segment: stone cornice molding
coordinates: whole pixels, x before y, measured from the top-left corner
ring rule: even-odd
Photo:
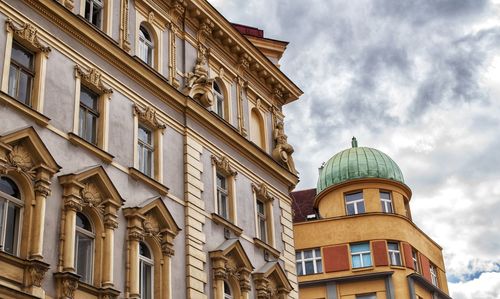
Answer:
[[[237,175],[237,171],[232,168],[230,161],[226,156],[221,156],[223,157],[219,158],[214,155],[211,156],[212,164],[216,166],[217,171],[226,176],[235,176]]]
[[[157,115],[156,110],[150,106],[147,106],[143,109],[136,105],[134,105],[134,114],[138,117],[140,122],[153,129],[158,129],[163,131],[166,127],[165,123],[164,123],[158,119]]]
[[[86,73],[81,66],[75,65],[74,69],[76,78],[80,78],[84,84],[88,87],[92,89],[100,94],[112,94],[113,90],[105,87],[102,81],[102,73],[95,68],[90,68]]]
[[[254,192],[257,198],[265,202],[270,202],[274,201],[274,197],[270,194],[269,190],[266,184],[262,182],[263,183],[255,184],[251,184],[252,189]]]

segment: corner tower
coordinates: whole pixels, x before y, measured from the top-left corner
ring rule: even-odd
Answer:
[[[300,298],[355,299],[392,299],[396,298],[421,299],[449,298],[442,252],[442,248],[413,223],[409,204],[412,196],[411,189],[405,184],[403,175],[398,165],[387,155],[376,149],[365,147],[358,147],[357,141],[353,136],[352,147],[333,155],[319,170],[317,189],[292,192],[294,212],[294,230]]]

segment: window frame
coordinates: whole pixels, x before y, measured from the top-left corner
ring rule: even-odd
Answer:
[[[155,289],[154,288],[155,273],[154,256],[153,252],[146,242],[139,242],[139,250],[138,254],[139,260],[139,293],[142,299],[150,299],[154,298]],[[150,290],[150,294],[153,296],[149,298],[143,298],[143,293],[144,289],[143,288],[145,284],[143,282],[144,277],[142,276],[144,272],[143,271],[143,270],[145,266],[146,265],[150,267],[149,271],[150,271],[149,275],[151,280],[149,284]],[[149,258],[140,254],[140,247],[142,243],[148,250],[152,258]]]
[[[415,272],[420,273],[420,267],[418,257],[418,252],[413,247],[412,249],[412,260]]]
[[[233,299],[233,292],[231,288],[230,283],[225,280],[223,282],[223,291],[224,299]]]
[[[88,142],[96,146],[99,146],[100,118],[101,115],[100,110],[100,96],[95,92],[91,89],[85,86],[86,85],[81,85],[80,87],[79,116],[78,114],[79,119],[78,121],[79,125],[78,132],[78,136]],[[96,108],[87,106],[81,99],[84,92],[88,94],[95,103]],[[95,127],[93,129],[89,129],[89,124],[87,124],[88,117],[86,116],[90,116],[95,123]],[[91,133],[91,140],[87,139],[89,133]],[[81,116],[83,112],[84,117]],[[82,119],[84,123],[82,125]],[[92,130],[92,132],[89,131]]]
[[[393,214],[394,212],[394,206],[393,201],[392,192],[384,190],[380,190],[379,193],[382,208],[382,212],[385,213]],[[388,194],[388,199],[382,197],[382,194]]]
[[[361,214],[366,213],[366,208],[364,198],[364,193],[361,189],[361,191],[355,191],[347,193],[344,194],[344,202],[346,215],[349,216]],[[347,198],[347,197],[356,194],[361,194],[361,199],[357,199],[349,201],[348,203]],[[354,213],[350,214],[349,211],[349,205],[353,205],[354,207]],[[361,203],[363,210],[364,211],[360,212],[358,207],[358,203]]]
[[[216,82],[219,80],[214,80],[213,83],[214,106],[214,112],[219,116],[224,119],[225,119],[226,115],[225,106],[226,105],[225,101],[226,101],[225,97],[224,92],[221,87],[222,83],[220,82]]]
[[[145,63],[151,67],[155,67],[154,66],[156,62],[155,59],[155,38],[151,31],[148,27],[146,22],[142,22],[139,26],[138,31],[138,39],[137,56]],[[146,57],[143,56],[144,52],[148,56]],[[148,35],[146,37],[145,33]],[[149,39],[146,38],[149,36]]]
[[[0,176],[0,179],[6,178],[12,182],[16,187],[19,191],[19,197],[21,198],[16,198],[10,195],[0,191],[0,205],[2,205],[1,212],[3,215],[0,216],[0,221],[3,221],[0,225],[0,251],[8,253],[15,256],[19,256],[21,248],[21,241],[23,228],[24,204],[22,192],[20,187],[14,180],[7,176]],[[5,250],[5,240],[7,236],[8,207],[12,203],[17,209],[17,217],[14,230],[14,241],[15,247],[13,251],[11,252]]]
[[[373,260],[371,254],[371,246],[370,242],[361,242],[357,243],[349,244],[350,253],[351,259],[351,265],[352,269],[359,269],[364,268],[373,267]],[[353,252],[353,246],[363,245],[365,244],[369,245],[368,246],[368,251],[365,251]],[[360,258],[360,262],[361,266],[359,267],[355,267],[353,257],[355,256],[359,256]],[[367,254],[370,258],[370,264],[368,265],[364,265],[364,262],[363,257]]]
[[[276,241],[275,234],[273,205],[274,199],[272,195],[269,191],[269,189],[265,183],[262,182],[258,184],[251,183],[252,190],[254,202],[255,232],[256,238],[266,244],[274,248]],[[260,201],[263,205],[265,216],[265,230],[266,234],[265,239],[262,238],[261,233],[260,221],[258,205]]]
[[[437,268],[434,264],[430,263],[429,264],[429,269],[431,280],[431,282],[434,286],[439,287],[439,283],[438,276]]]
[[[236,182],[235,182],[237,173],[232,167],[229,160],[225,155],[220,158],[213,155],[211,156],[212,164],[213,195],[214,205],[214,213],[228,221],[237,226],[237,217],[236,194],[235,190],[236,188]],[[224,218],[220,213],[219,201],[218,176],[225,177],[227,185],[227,198],[226,196],[228,218]]]
[[[155,140],[154,131],[145,125],[139,122],[138,127],[137,147],[136,149],[138,153],[138,170],[144,174],[150,177],[154,177],[155,171]],[[150,143],[143,141],[140,137],[140,133],[141,129],[149,134]],[[149,156],[149,172],[146,172],[146,168],[147,166],[145,160],[146,156]],[[142,160],[142,165],[140,164]]]
[[[322,257],[321,252],[321,248],[310,248],[312,249],[308,249],[296,251],[296,261],[297,273],[298,276],[311,275],[316,274],[323,273]],[[306,262],[312,262],[313,264],[313,273],[306,273]],[[305,254],[305,252],[311,251],[311,257],[306,259]],[[321,269],[318,269],[318,261],[320,266]],[[319,252],[319,256],[316,255],[317,252]],[[297,256],[300,253],[300,257]],[[299,264],[300,262],[300,266],[299,268]]]
[[[262,200],[258,199],[256,200],[257,222],[257,226],[258,228],[257,233],[257,237],[261,240],[266,243],[268,242],[268,231],[267,233],[268,227],[267,218],[266,205]],[[260,205],[262,208],[262,210],[259,209]]]
[[[403,266],[402,262],[401,249],[399,242],[395,241],[388,241],[387,243],[387,247],[389,258],[390,267],[391,266]],[[390,245],[395,245],[397,246],[397,250],[393,249],[390,248]]]
[[[1,90],[13,100],[7,99],[6,100],[24,113],[32,117],[36,120],[39,120],[42,125],[48,125],[48,118],[43,117],[43,112],[45,88],[46,67],[48,58],[51,51],[51,47],[42,45],[39,32],[33,24],[25,22],[19,25],[10,19],[7,19],[5,23],[6,25],[6,39],[4,60],[1,86]],[[34,75],[32,79],[30,93],[29,105],[18,100],[14,97],[10,96],[9,89],[10,73],[13,47],[15,43],[33,54],[33,71]]]
[[[84,0],[84,5],[83,9],[84,13],[83,15],[86,20],[97,28],[102,30],[104,26],[104,25],[105,4],[104,0]],[[94,23],[94,18],[93,18],[95,6],[99,6],[99,18],[98,22]],[[87,11],[87,4],[89,4],[90,12]]]
[[[95,241],[96,237],[95,230],[95,226],[92,222],[91,218],[83,213],[79,212],[75,214],[77,218],[79,214],[84,216],[89,223],[90,227],[91,227],[92,231],[85,230],[77,225],[75,225],[75,243],[74,248],[75,252],[74,257],[74,261],[75,273],[79,274],[78,273],[78,260],[83,256],[79,254],[79,236],[82,235],[90,239],[91,241],[91,245],[90,254],[91,252],[90,260],[86,264],[87,268],[90,270],[89,277],[87,277],[87,281],[81,274],[80,281],[92,285],[94,278],[94,271],[95,249]]]
[[[8,77],[9,77],[8,90],[8,94],[19,102],[29,107],[32,107],[32,101],[34,85],[36,74],[35,66],[36,62],[36,54],[20,43],[14,40],[12,43],[11,55],[9,72]],[[26,67],[21,63],[15,60],[12,56],[12,51],[16,48],[21,51],[26,55],[27,53],[30,57],[30,68]],[[27,95],[25,103],[19,98],[20,86],[19,88],[20,80],[20,76],[22,73],[26,74],[29,79],[27,86],[25,87]],[[11,74],[13,67],[15,70],[16,78],[15,82],[17,83],[14,89],[18,95],[11,94]]]
[[[217,214],[227,220],[230,220],[229,213],[229,193],[228,178],[219,172],[216,172],[216,188],[217,208],[216,210]]]

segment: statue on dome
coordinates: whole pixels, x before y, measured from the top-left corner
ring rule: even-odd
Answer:
[[[284,125],[282,121],[279,121],[276,125],[273,134],[273,138],[275,142],[275,146],[272,152],[273,158],[278,161],[287,166],[290,171],[295,174],[297,173],[292,156],[292,154],[294,151],[293,146],[287,142],[287,136],[284,131]]]

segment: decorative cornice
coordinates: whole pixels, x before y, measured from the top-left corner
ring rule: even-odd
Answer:
[[[146,106],[145,109],[143,109],[136,105],[134,105],[134,115],[138,116],[139,120],[147,126],[153,129],[157,129],[164,130],[167,126],[157,118],[156,110],[150,106]]]
[[[172,18],[172,19],[175,23],[179,22],[182,16],[184,16],[186,10],[187,4],[188,3],[184,0],[174,0],[173,3],[172,7],[170,10],[170,14]]]
[[[80,78],[83,82],[96,91],[101,94],[112,94],[113,90],[105,87],[102,81],[102,73],[98,70],[94,68],[90,68],[88,72],[85,72],[81,66],[75,65],[74,69],[75,71],[75,77]]]
[[[213,30],[215,26],[213,22],[209,19],[204,19],[201,23],[198,29],[197,36],[198,41],[201,43],[205,43],[207,37],[209,37],[212,33]]]
[[[27,43],[38,51],[42,52],[46,55],[50,54],[51,48],[47,46],[43,46],[40,42],[38,38],[37,32],[37,28],[33,25],[29,23],[26,23],[19,28],[15,24],[10,18],[6,20],[6,32],[12,32],[16,38],[20,39]]]
[[[236,171],[231,167],[229,159],[225,156],[220,157],[222,158],[217,158],[217,157],[213,155],[211,156],[212,164],[216,166],[217,170],[218,171],[227,176],[235,176],[237,175],[237,171]]]

